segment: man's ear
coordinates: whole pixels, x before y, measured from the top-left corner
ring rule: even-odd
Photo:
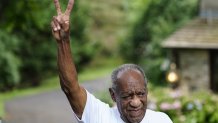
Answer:
[[[111,97],[114,102],[116,102],[115,93],[113,89],[111,88],[109,88],[109,90]]]

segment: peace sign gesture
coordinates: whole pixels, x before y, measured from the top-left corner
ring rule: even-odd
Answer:
[[[70,31],[70,23],[69,25],[70,18],[70,14],[74,4],[74,0],[69,0],[66,11],[63,13],[62,14],[61,8],[59,2],[59,0],[54,0],[54,2],[57,12],[57,16],[54,16],[51,23],[52,31],[53,35],[57,41],[58,42],[62,41],[60,40],[64,40],[68,38],[69,38],[70,34],[69,29]]]

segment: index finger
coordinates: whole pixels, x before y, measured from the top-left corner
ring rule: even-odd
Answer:
[[[66,15],[70,15],[71,12],[74,4],[74,0],[69,0],[67,8],[65,12]]]
[[[62,12],[61,11],[60,3],[59,5],[59,0],[54,0],[55,8],[56,6],[57,13],[59,16]]]

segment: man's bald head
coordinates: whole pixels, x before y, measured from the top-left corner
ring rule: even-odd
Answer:
[[[147,79],[145,75],[144,71],[140,66],[133,64],[124,64],[120,66],[113,71],[111,76],[112,84],[112,88],[114,88],[115,90],[117,83],[115,82],[117,82],[121,74],[127,71],[131,70],[138,71],[143,77],[145,81],[145,85],[147,85]]]

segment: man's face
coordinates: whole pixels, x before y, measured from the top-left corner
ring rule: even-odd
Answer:
[[[123,120],[128,123],[137,123],[141,122],[144,117],[146,111],[147,105],[147,89],[145,85],[145,80],[143,76],[139,71],[135,70],[129,70],[122,72],[118,73],[118,80],[114,95],[117,106]]]

